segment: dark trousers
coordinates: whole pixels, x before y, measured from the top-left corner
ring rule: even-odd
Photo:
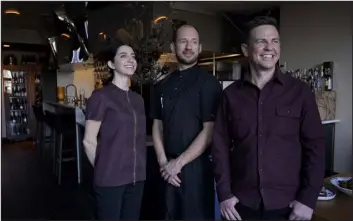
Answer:
[[[197,159],[184,167],[179,175],[178,175],[181,181],[181,186],[177,187],[167,184],[165,193],[166,205],[166,220],[214,220],[214,184],[210,162],[206,158],[205,160]]]
[[[116,187],[95,187],[96,205],[97,212],[97,216],[98,220],[138,220],[140,215],[140,211],[143,194],[144,182],[137,182],[134,184],[129,184]]]
[[[279,209],[273,210],[265,210],[262,202],[259,209],[253,209],[245,206],[239,203],[238,202],[235,207],[240,216],[241,216],[242,220],[288,220],[292,209],[288,207],[286,208]]]

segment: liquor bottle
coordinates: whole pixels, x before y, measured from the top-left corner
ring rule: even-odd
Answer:
[[[15,111],[13,118],[13,123],[17,123],[17,112]]]
[[[10,115],[12,115],[10,117],[10,121],[13,123],[15,123],[14,115],[12,111]]]
[[[23,83],[23,72],[19,72],[18,83],[21,84]]]
[[[21,100],[19,106],[20,106],[20,110],[23,110],[24,109],[23,105]]]
[[[325,89],[328,91],[332,91],[332,85],[333,87],[332,82],[332,78],[330,74],[330,70],[328,67],[325,72],[326,78],[325,87],[326,85]]]
[[[22,118],[24,123],[27,123],[27,115],[24,113],[23,112]]]
[[[17,84],[17,74],[15,71],[13,74],[13,83],[16,84]]]

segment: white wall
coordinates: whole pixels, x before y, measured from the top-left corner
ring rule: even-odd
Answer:
[[[287,62],[287,69],[308,68],[325,61],[334,61],[334,88],[337,92],[336,111],[336,118],[342,121],[336,124],[334,170],[337,172],[351,171],[352,165],[352,26],[353,28],[352,16],[353,8],[350,2],[341,3],[325,2],[307,2],[301,3],[284,4],[281,8],[280,29],[282,46],[281,55],[281,63]]]
[[[93,68],[90,68],[86,70],[78,70],[74,72],[57,72],[57,86],[60,87],[60,86],[65,87],[69,84],[73,84],[76,86],[78,95],[79,95],[81,88],[84,92],[86,98],[90,97],[92,92],[93,92],[95,83],[94,70]],[[69,97],[70,96],[74,96],[74,88],[70,87],[67,92]]]

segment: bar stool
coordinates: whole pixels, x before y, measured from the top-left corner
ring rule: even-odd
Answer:
[[[55,126],[55,116],[57,115],[47,110],[43,113],[45,113],[45,119],[46,127],[47,125],[50,129],[50,143],[53,145],[50,145],[52,156],[52,171],[54,175],[56,172],[56,148],[57,138],[57,134]],[[45,134],[45,131],[44,132]]]
[[[33,105],[32,104],[32,108],[35,118],[36,122],[35,137],[34,141],[37,148],[39,148],[40,156],[42,157],[43,153],[42,144],[41,146],[43,139],[42,141],[42,137],[43,133],[42,133],[44,125],[44,114],[41,116],[39,108],[41,107]]]
[[[56,152],[56,156],[55,161],[57,165],[56,166],[56,174],[58,177],[58,184],[61,185],[62,177],[62,164],[65,163],[75,161],[77,160],[74,149],[75,145],[75,143],[73,142],[71,146],[67,141],[72,141],[70,140],[66,138],[74,138],[71,140],[75,142],[75,133],[76,135],[75,126],[75,116],[71,114],[55,114],[55,127],[57,134],[58,144]],[[63,149],[63,146],[67,147],[65,148],[67,149]]]
[[[45,155],[45,144],[50,143],[50,137],[46,136],[45,131],[45,116],[43,112],[43,107],[41,106],[32,105],[32,109],[36,120],[35,140],[35,144],[37,148],[39,148],[40,155],[43,159]]]

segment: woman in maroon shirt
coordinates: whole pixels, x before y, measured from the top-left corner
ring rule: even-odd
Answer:
[[[95,90],[87,101],[85,134],[83,143],[88,157],[91,163],[94,167],[94,181],[96,197],[97,213],[99,220],[135,220],[139,219],[139,214],[142,198],[144,185],[144,181],[146,177],[146,119],[143,98],[138,94],[129,90],[129,80],[136,70],[137,64],[134,52],[129,45],[118,45],[111,46],[107,53],[108,66],[113,73],[112,81],[102,88]]]

